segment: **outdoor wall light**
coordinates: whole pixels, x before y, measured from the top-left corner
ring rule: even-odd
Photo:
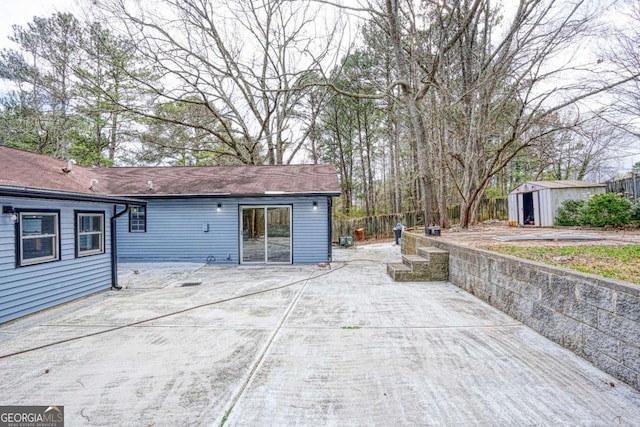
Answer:
[[[318,206],[317,202],[315,200],[312,204],[314,210],[317,210]]]
[[[15,209],[10,205],[3,205],[2,208],[2,214],[5,215],[10,215],[11,221],[14,223],[18,222],[18,216]]]
[[[222,205],[223,204],[219,203],[217,205],[217,210],[218,212],[222,210]]]

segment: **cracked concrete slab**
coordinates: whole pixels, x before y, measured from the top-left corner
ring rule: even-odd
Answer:
[[[261,266],[217,267],[192,264],[140,264],[120,266],[121,284],[129,283],[128,290],[104,292],[0,327],[0,357],[64,340],[70,341],[0,359],[0,402],[5,405],[64,404],[67,425],[218,425],[227,414],[226,425],[377,425],[381,424],[456,425],[634,425],[640,417],[640,394],[506,315],[448,283],[395,283],[387,276],[384,262],[400,259],[399,248],[386,244],[335,250],[331,269],[314,266]],[[183,282],[202,282],[196,287],[179,287]]]

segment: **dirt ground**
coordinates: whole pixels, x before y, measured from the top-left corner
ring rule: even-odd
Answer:
[[[640,227],[612,228],[568,227],[510,227],[506,221],[488,221],[473,226],[468,229],[463,229],[456,226],[441,231],[442,239],[454,243],[467,246],[478,247],[493,245],[498,243],[522,246],[567,246],[590,245],[640,245]],[[531,240],[500,241],[495,238],[506,236],[540,237],[545,239]],[[393,243],[392,237],[385,239],[366,239],[355,243],[358,245],[387,242]],[[580,236],[598,237],[598,240],[581,240]],[[407,229],[414,232],[423,232],[425,228],[419,227]]]

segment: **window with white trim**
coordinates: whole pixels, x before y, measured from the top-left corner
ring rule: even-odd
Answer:
[[[19,212],[18,233],[18,244],[19,248],[18,255],[18,266],[24,266],[59,260],[60,254],[59,215],[59,211],[53,212]]]
[[[129,220],[129,232],[146,232],[146,206],[134,205],[130,207]]]
[[[104,245],[105,241],[104,224],[104,213],[90,212],[76,212],[76,256],[80,257],[99,254],[103,254],[105,251]]]

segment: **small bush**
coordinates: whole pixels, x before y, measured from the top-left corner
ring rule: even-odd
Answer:
[[[630,223],[631,219],[631,203],[626,199],[618,195],[612,193],[595,195],[580,211],[580,222],[586,224],[598,227],[611,226],[618,226]]]
[[[584,208],[586,204],[583,200],[565,200],[559,208],[556,217],[555,224],[561,226],[573,226],[582,225],[581,220],[581,213]]]
[[[635,221],[640,221],[640,200],[633,205],[631,212],[631,219]]]

